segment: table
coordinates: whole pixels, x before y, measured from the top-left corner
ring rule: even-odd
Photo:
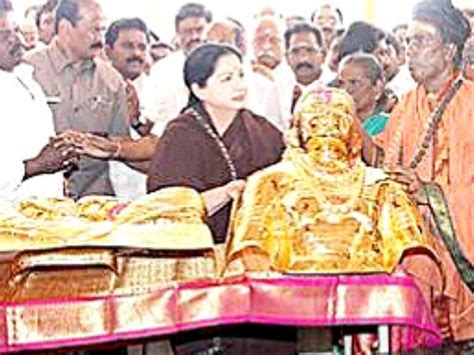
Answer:
[[[0,304],[0,353],[85,346],[110,342],[143,339],[211,326],[249,323],[314,327],[371,325],[381,326],[386,340],[383,346],[395,351],[438,346],[442,343],[441,335],[420,292],[413,279],[405,275],[386,275],[294,276],[274,274],[249,274],[244,276],[215,280],[204,280],[138,288],[129,293],[107,294],[91,297],[41,299],[19,302],[9,301]]]

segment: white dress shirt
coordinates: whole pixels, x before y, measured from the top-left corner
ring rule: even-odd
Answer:
[[[130,200],[136,199],[142,197],[147,193],[146,189],[147,175],[138,171],[119,161],[109,161],[109,172],[112,185],[116,196],[123,199]],[[143,96],[144,84],[148,78],[146,74],[142,74],[132,82],[134,88],[135,88],[139,101],[141,112],[143,112]],[[142,138],[134,129],[130,127],[130,137],[135,140]],[[140,121],[144,122],[144,115],[142,114]]]
[[[293,95],[296,85],[301,89],[301,93],[304,93],[314,86],[322,85],[321,81],[317,80],[310,84],[305,86],[297,82],[296,76],[290,66],[286,62],[282,62],[273,72],[274,80],[278,90],[285,131],[290,127],[292,118],[292,113]]]
[[[393,91],[400,101],[401,97],[416,88],[416,83],[412,77],[407,65],[402,65],[400,69],[396,76],[387,84],[387,87]]]
[[[0,196],[10,198],[22,198],[34,196],[47,197],[59,197],[63,195],[63,178],[62,173],[40,175],[23,181],[25,170],[24,162],[37,156],[43,148],[55,134],[54,130],[52,114],[46,102],[46,98],[38,83],[33,78],[33,67],[22,64],[12,72],[0,71],[0,94],[3,98],[2,103],[2,126],[0,142],[0,162],[2,169],[0,176]]]
[[[182,51],[177,51],[154,64],[150,70],[150,74],[144,85],[143,94],[143,116],[154,123],[152,133],[158,136],[161,136],[168,122],[177,117],[188,102],[189,92],[184,82],[184,70],[185,56]]]
[[[285,129],[285,125],[282,114],[278,89],[275,83],[263,75],[253,71],[250,65],[245,66],[245,78],[248,88],[248,96],[246,104],[246,108],[256,114],[265,118],[277,128],[282,131]]]

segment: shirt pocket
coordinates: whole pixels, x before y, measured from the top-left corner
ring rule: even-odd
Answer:
[[[112,97],[105,95],[97,94],[95,95],[91,95],[86,98],[80,103],[74,107],[74,118],[75,128],[84,131],[95,133],[104,134],[108,133],[111,121],[114,119],[113,114],[114,101]]]

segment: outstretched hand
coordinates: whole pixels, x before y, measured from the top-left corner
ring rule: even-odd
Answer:
[[[120,151],[120,143],[108,138],[93,134],[73,131],[67,131],[58,136],[55,142],[55,146],[60,149],[72,149],[78,156],[86,156],[97,159],[106,160],[117,158]]]
[[[51,139],[50,142],[43,147],[36,157],[29,160],[25,161],[26,167],[25,178],[30,178],[37,175],[48,174],[52,174],[73,167],[76,163],[77,156],[72,147],[64,146],[60,148],[55,146],[55,139]]]

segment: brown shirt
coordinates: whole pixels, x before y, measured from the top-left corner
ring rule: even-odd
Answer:
[[[227,164],[217,144],[196,119],[188,114],[184,114],[169,123],[156,149],[150,168],[148,180],[148,192],[154,191],[160,188],[172,186],[187,186],[202,192],[224,185],[231,181],[231,175]],[[253,173],[280,160],[284,147],[281,132],[265,119],[245,110],[241,110],[222,138],[236,168],[239,179],[244,179]],[[210,218],[209,222],[216,242],[223,242],[226,236],[231,208],[230,203]],[[209,117],[202,108],[198,108],[208,123],[215,130]]]
[[[97,58],[73,63],[60,48],[56,40],[45,49],[35,52],[28,56],[27,61],[34,66],[34,77],[41,85],[47,97],[54,116],[54,125],[57,133],[70,129],[77,131],[119,136],[128,134],[128,112],[125,83],[121,76],[109,63]],[[87,158],[80,158],[79,169],[71,175],[69,183],[69,190],[71,197],[80,197],[93,194],[110,195],[114,194],[110,181],[108,162]]]

